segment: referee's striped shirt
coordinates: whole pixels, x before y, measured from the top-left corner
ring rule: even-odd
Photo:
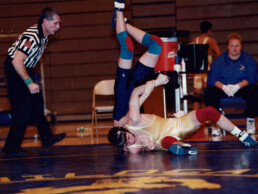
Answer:
[[[46,47],[48,39],[48,37],[44,37],[43,32],[41,25],[39,25],[35,24],[35,25],[29,28],[19,36],[12,46],[8,49],[8,55],[12,58],[14,58],[14,56],[17,50],[21,51],[22,52],[27,55],[27,59],[24,62],[26,68],[31,68],[35,67],[37,63],[40,59]]]

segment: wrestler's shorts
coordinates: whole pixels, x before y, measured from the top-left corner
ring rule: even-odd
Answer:
[[[119,67],[117,67],[117,73],[115,85],[115,104],[113,118],[114,120],[119,121],[122,117],[126,115],[129,109],[129,102],[131,94],[134,88],[142,84],[144,84],[152,73],[153,72],[153,68],[148,67],[144,65],[138,61],[132,69],[123,69]]]
[[[113,117],[114,120],[118,121],[124,116],[127,114],[129,107],[129,102],[130,96],[134,87],[134,85],[130,78],[131,76],[132,69],[123,69],[119,67],[117,67],[117,74],[115,84],[115,89],[114,87],[115,93],[115,103]]]
[[[205,88],[204,87],[203,81],[204,82],[208,83],[207,82],[207,74],[196,74],[194,77],[194,88],[199,89]]]

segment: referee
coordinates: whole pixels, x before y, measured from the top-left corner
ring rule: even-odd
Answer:
[[[21,146],[24,136],[27,127],[32,118],[38,130],[42,143],[42,147],[49,147],[65,138],[65,133],[53,135],[51,128],[44,114],[44,102],[42,92],[39,85],[33,81],[33,70],[45,50],[49,35],[53,35],[60,29],[60,20],[61,14],[55,9],[48,7],[42,11],[39,19],[38,24],[34,25],[21,34],[14,43],[8,50],[8,55],[4,63],[5,76],[6,76],[10,103],[12,108],[12,114],[10,122],[10,128],[3,150],[7,155],[22,156],[27,156],[27,151],[21,148]]]

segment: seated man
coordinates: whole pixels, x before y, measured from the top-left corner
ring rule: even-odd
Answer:
[[[239,97],[245,99],[246,103],[246,109],[244,114],[247,118],[247,132],[250,134],[255,134],[255,117],[258,116],[258,87],[256,84],[257,81],[256,78],[258,70],[258,64],[251,56],[246,53],[242,51],[242,39],[240,35],[235,33],[230,33],[227,38],[227,51],[221,55],[212,63],[211,68],[208,74],[208,87],[204,91],[204,101],[206,106],[212,106],[218,110],[219,110],[220,105],[219,103],[221,98],[231,97]]]
[[[130,98],[129,105],[129,110],[127,114],[117,122],[117,127],[112,128],[109,132],[108,138],[111,143],[116,146],[123,146],[124,150],[130,153],[137,153],[144,150],[146,151],[153,150],[170,150],[174,155],[197,154],[197,149],[190,146],[187,147],[178,142],[182,139],[199,128],[201,124],[209,120],[215,122],[218,126],[236,136],[246,147],[257,147],[258,143],[249,136],[246,132],[242,131],[213,107],[207,107],[193,111],[179,118],[172,118],[166,119],[150,114],[140,114],[139,108],[148,97],[154,89],[154,87],[166,84],[168,81],[168,76],[160,74],[156,80],[149,81],[145,84],[134,89]]]

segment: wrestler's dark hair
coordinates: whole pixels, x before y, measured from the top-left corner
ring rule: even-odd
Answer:
[[[118,147],[123,147],[126,143],[126,135],[125,131],[126,132],[132,133],[130,131],[122,127],[115,127],[111,128],[108,134],[108,139],[110,143]]]
[[[60,16],[61,18],[61,13],[57,10],[53,8],[49,7],[47,7],[41,12],[38,22],[38,24],[42,24],[44,19],[46,18],[48,20],[53,20],[53,15],[55,15],[55,14]]]
[[[210,30],[208,29],[212,29],[212,24],[208,21],[203,21],[202,23],[201,21],[200,28],[201,33],[206,33]]]

